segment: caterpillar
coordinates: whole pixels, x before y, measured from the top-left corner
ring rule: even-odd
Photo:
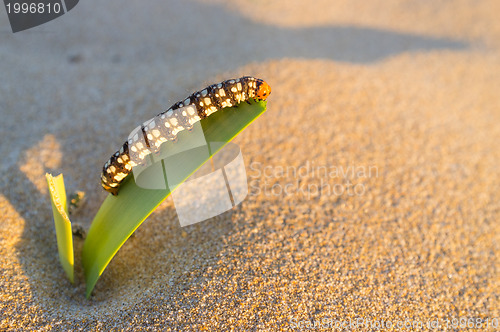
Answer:
[[[251,99],[258,101],[265,100],[269,95],[272,88],[262,79],[246,76],[236,79],[232,79],[208,86],[204,89],[194,93],[182,101],[176,103],[166,110],[144,123],[133,132],[118,151],[113,154],[103,167],[101,178],[101,184],[104,189],[112,194],[117,196],[121,184],[131,172],[133,167],[138,165],[148,154],[158,152],[163,143],[169,141],[175,141],[179,132],[192,129],[194,124],[221,109],[235,106],[242,102],[247,102]]]

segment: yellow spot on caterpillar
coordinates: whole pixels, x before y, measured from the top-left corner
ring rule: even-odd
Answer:
[[[121,172],[121,173],[116,174],[114,177],[114,178],[116,181],[120,181],[128,175],[126,174]]]

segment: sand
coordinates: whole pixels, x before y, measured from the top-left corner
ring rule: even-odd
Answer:
[[[0,11],[0,110],[1,114],[0,247],[0,329],[13,330],[225,330],[266,331],[289,330],[321,330],[337,322],[359,319],[420,322],[462,318],[500,318],[498,258],[499,254],[500,148],[500,30],[498,1],[319,1],[312,4],[299,1],[159,1],[147,2],[115,0],[105,2],[85,1],[57,20],[24,32],[11,34],[5,11]],[[265,78],[273,88],[266,113],[234,140],[242,148],[250,190],[248,198],[236,208],[208,221],[180,228],[172,199],[167,199],[121,248],[98,282],[90,300],[85,300],[83,275],[78,257],[84,240],[75,237],[76,284],[70,284],[58,262],[56,238],[44,173],[64,174],[67,191],[85,190],[88,202],[72,220],[88,228],[106,194],[99,186],[99,173],[104,162],[135,126],[205,85],[244,74]],[[306,322],[331,324],[306,328]]]

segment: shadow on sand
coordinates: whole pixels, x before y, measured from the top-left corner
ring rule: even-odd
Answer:
[[[154,29],[138,33],[147,42],[156,43],[150,57],[160,60],[164,55],[165,50],[173,50],[169,56],[182,58],[178,70],[183,71],[183,62],[186,66],[192,61],[207,62],[207,76],[243,66],[249,63],[282,58],[325,59],[350,63],[367,64],[405,52],[424,52],[440,50],[462,50],[468,47],[462,41],[398,33],[384,30],[346,26],[328,26],[309,28],[283,28],[256,23],[219,7],[188,2],[184,5],[176,4],[180,11],[175,15],[191,15],[202,21],[197,25],[206,27],[205,31],[186,30],[185,35],[173,35],[182,33],[183,29],[178,27],[170,31],[167,23],[154,25]],[[3,194],[25,221],[24,233],[16,249],[33,291],[43,296],[48,294],[47,289],[53,294],[69,297],[80,310],[95,310],[84,299],[83,284],[77,285],[78,291],[74,291],[69,284],[58,285],[57,280],[65,279],[63,269],[51,268],[57,260],[57,249],[49,199],[41,194],[20,169],[18,164],[9,168],[8,178],[1,182]],[[138,229],[144,228],[144,234],[138,235],[119,257],[119,262],[113,259],[95,289],[102,293],[104,288],[107,293],[99,296],[101,302],[130,305],[129,301],[139,301],[145,290],[155,286],[151,279],[174,280],[181,278],[183,271],[170,269],[169,264],[175,259],[178,265],[188,266],[192,269],[198,268],[188,256],[172,254],[173,258],[154,257],[185,250],[186,244],[193,245],[182,240],[172,242],[172,238],[178,238],[184,230],[177,224],[174,211],[170,208],[157,212],[165,222],[161,225],[148,225],[148,221]],[[204,241],[193,244],[216,249],[205,251],[207,257],[216,257],[222,235],[231,233],[233,213],[229,212],[219,217],[218,222],[208,221],[210,227],[197,225],[191,226],[193,231],[202,227],[211,231],[204,235]],[[148,260],[162,262],[162,266],[145,268],[142,273],[129,273],[120,277],[118,265],[132,265],[130,271],[137,271],[148,266]],[[78,158],[78,152],[61,140],[63,158]],[[135,288],[136,297],[120,297],[118,289]],[[139,30],[144,22],[130,22],[130,27],[121,27],[126,35],[128,29]],[[103,147],[96,146],[105,161],[110,152]],[[172,45],[178,40],[190,39],[188,44]],[[57,307],[58,297],[46,300]],[[43,137],[31,137],[33,145]],[[33,276],[43,270],[43,277]],[[126,53],[123,61],[134,61],[133,57],[127,60]],[[205,37],[216,32],[216,37]],[[193,49],[193,45],[200,45],[199,49]],[[171,287],[182,287],[174,283]],[[149,257],[142,256],[146,252]]]

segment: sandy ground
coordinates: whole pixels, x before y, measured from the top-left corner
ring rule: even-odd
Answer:
[[[37,330],[93,329],[242,330],[292,330],[301,322],[330,322],[360,319],[427,322],[431,319],[500,318],[499,236],[500,138],[500,3],[496,1],[316,1],[209,1],[87,1],[57,20],[25,32],[11,34],[5,11],[0,9],[0,109],[1,115],[0,246],[0,329]],[[71,286],[59,264],[51,209],[43,172],[64,173],[67,191],[86,190],[88,205],[72,220],[88,227],[105,195],[98,182],[101,166],[135,126],[208,83],[245,74],[265,78],[273,88],[266,113],[235,140],[243,151],[251,193],[239,207],[203,223],[181,228],[170,198],[148,218],[107,267],[89,301],[84,298],[84,283],[78,257],[83,241],[75,237],[77,283]],[[337,173],[350,168],[355,174]],[[291,171],[303,166],[301,173]]]

